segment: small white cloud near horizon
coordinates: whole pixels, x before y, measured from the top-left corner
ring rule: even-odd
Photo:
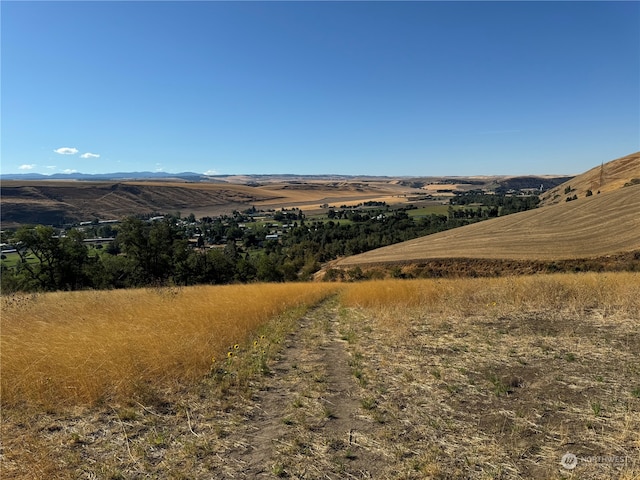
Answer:
[[[62,173],[67,174],[77,173],[77,170],[73,169],[66,169],[62,171]]]
[[[99,158],[100,156],[99,154],[95,154],[90,152],[88,152],[81,155],[80,154],[80,158],[86,159],[93,158]]]
[[[49,165],[51,166],[46,166],[47,169],[52,170],[56,169],[58,167],[54,165]]]
[[[203,171],[203,175],[211,176],[219,174],[218,173],[216,170],[210,169],[204,172]]]
[[[35,168],[36,166],[36,164],[23,164],[18,167],[19,170],[31,170]]]
[[[54,150],[54,152],[63,155],[75,155],[79,150],[73,147],[61,147],[59,148]]]

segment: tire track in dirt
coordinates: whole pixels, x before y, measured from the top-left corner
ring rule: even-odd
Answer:
[[[333,297],[311,310],[300,320],[298,329],[287,338],[280,360],[272,367],[272,375],[266,378],[261,390],[257,395],[252,416],[228,439],[233,447],[226,453],[224,473],[229,478],[270,478],[279,477],[302,478],[372,478],[374,472],[378,471],[384,458],[375,448],[374,433],[379,427],[366,413],[362,406],[363,390],[358,384],[350,366],[353,362],[340,333],[340,318],[337,299]]]

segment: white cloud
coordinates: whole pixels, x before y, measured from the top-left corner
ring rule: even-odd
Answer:
[[[54,150],[54,152],[63,155],[74,155],[78,153],[78,149],[71,147],[61,147],[59,148]]]
[[[17,168],[20,170],[31,170],[35,168],[36,166],[36,164],[24,164],[20,166]]]
[[[81,155],[80,154],[80,158],[86,159],[93,158],[98,158],[101,156],[98,154],[96,154],[88,152]]]
[[[207,175],[211,176],[216,175],[219,173],[215,170],[211,169],[204,172],[203,171],[203,175]]]
[[[65,174],[70,174],[78,172],[76,171],[78,170],[70,169],[66,169],[61,172]]]

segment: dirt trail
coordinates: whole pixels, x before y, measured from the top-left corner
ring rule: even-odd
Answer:
[[[342,339],[340,317],[336,299],[330,299],[309,312],[300,320],[299,329],[288,337],[282,354],[255,400],[254,416],[229,438],[233,447],[225,456],[224,473],[230,478],[270,478],[281,476],[301,478],[370,478],[380,465],[382,459],[370,437],[379,425],[366,415],[366,410],[363,406],[362,391],[352,368],[353,360],[346,348],[347,342]]]

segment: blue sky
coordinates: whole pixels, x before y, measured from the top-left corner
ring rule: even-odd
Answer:
[[[2,1],[1,6],[2,37],[1,132],[1,173],[25,173],[151,171],[239,174],[264,173],[402,175],[574,174],[640,149],[640,2],[22,2]]]

